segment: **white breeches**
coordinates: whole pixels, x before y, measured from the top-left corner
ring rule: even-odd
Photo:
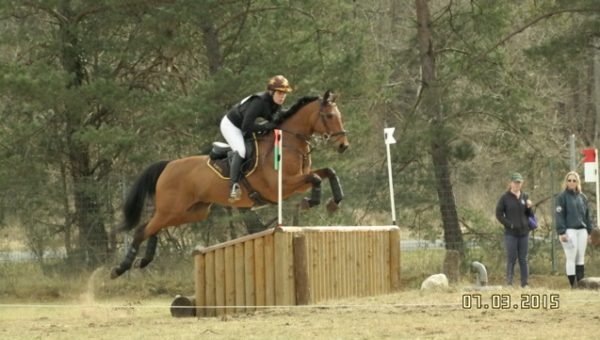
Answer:
[[[584,259],[587,243],[588,234],[586,229],[567,229],[566,232],[568,239],[566,242],[561,242],[565,254],[566,264],[566,275],[576,275],[576,265],[584,265]]]
[[[237,127],[229,120],[227,116],[224,116],[220,124],[220,129],[223,136],[227,142],[231,147],[233,151],[237,151],[242,158],[245,158],[246,149],[242,131]]]

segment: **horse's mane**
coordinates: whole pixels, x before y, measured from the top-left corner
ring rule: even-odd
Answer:
[[[320,98],[317,96],[306,96],[301,98],[287,110],[285,112],[285,117],[289,117],[294,114],[307,104],[316,100]]]

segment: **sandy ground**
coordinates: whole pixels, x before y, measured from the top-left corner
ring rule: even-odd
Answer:
[[[453,290],[438,292],[407,291],[376,297],[335,301],[318,306],[268,308],[226,316],[195,318],[172,318],[169,309],[171,300],[163,299],[148,301],[96,301],[91,294],[83,294],[80,300],[49,304],[0,304],[0,339],[196,339],[200,338],[217,339],[343,339],[403,339],[426,338],[455,339],[459,338],[478,339],[498,339],[502,338],[537,339],[565,337],[583,339],[596,339],[600,326],[600,291],[590,290],[504,289],[490,292],[478,293]]]

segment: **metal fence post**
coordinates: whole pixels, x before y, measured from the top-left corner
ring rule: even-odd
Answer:
[[[556,200],[552,197],[552,201],[550,205],[551,209],[552,223],[550,235],[551,241],[551,260],[552,266],[551,273],[556,275],[557,271],[557,265],[556,242],[556,229],[555,210]],[[549,160],[550,183],[551,195],[552,195],[556,192],[555,187],[555,172],[554,163],[552,159]]]

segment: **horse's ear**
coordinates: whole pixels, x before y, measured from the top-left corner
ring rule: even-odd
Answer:
[[[323,103],[330,104],[335,102],[337,96],[330,90],[327,90],[324,95]]]

